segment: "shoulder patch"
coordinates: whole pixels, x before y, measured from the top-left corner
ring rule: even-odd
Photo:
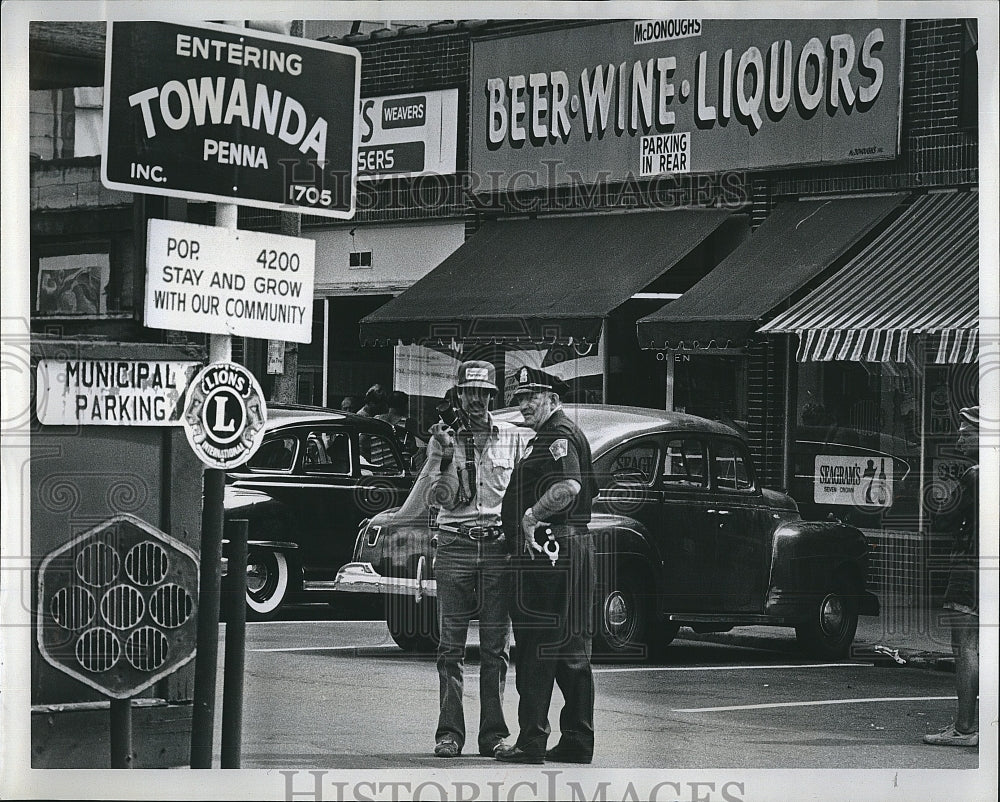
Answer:
[[[559,438],[552,442],[548,449],[556,461],[566,456],[568,452],[568,440],[564,438]]]

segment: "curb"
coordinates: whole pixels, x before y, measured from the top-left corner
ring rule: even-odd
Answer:
[[[852,662],[867,663],[881,667],[917,668],[955,673],[955,663],[953,655],[949,652],[902,647],[893,647],[869,641],[856,640],[848,660]],[[784,652],[797,649],[794,638],[787,638],[775,633],[758,633],[746,630],[721,633],[698,633],[683,629],[677,639],[724,644]]]

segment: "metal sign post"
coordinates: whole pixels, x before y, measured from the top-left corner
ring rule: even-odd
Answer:
[[[192,720],[191,768],[211,768],[214,736],[214,719],[217,676],[218,640],[224,510],[225,471],[209,467],[205,472],[202,523],[202,559],[207,568],[201,572],[200,593],[204,607],[198,623],[198,657],[195,670],[194,704]],[[232,361],[231,336],[214,334],[210,336],[209,364]],[[238,207],[233,204],[218,204],[216,212],[216,224],[225,228],[236,229]]]
[[[221,745],[221,768],[240,768],[242,736],[242,719],[244,691],[245,639],[246,613],[246,574],[248,527],[248,520],[235,520],[229,530],[228,571],[226,579],[226,624]]]

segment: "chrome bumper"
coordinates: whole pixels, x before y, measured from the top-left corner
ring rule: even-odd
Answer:
[[[343,592],[366,593],[384,593],[398,595],[411,596],[418,600],[426,596],[436,596],[436,580],[423,578],[424,559],[422,557],[417,572],[417,578],[386,577],[376,572],[370,562],[351,562],[340,568],[332,584],[332,590]]]

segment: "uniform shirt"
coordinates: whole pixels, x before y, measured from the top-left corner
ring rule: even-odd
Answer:
[[[592,501],[599,489],[594,475],[590,446],[584,434],[565,414],[561,409],[557,409],[543,424],[530,444],[527,456],[516,466],[509,491],[505,496],[502,514],[504,526],[509,540],[521,541],[521,520],[525,511],[536,503],[552,485],[563,480],[575,480],[580,483],[581,489],[570,506],[560,513],[544,516],[547,523],[577,526],[585,526],[590,522]]]
[[[450,509],[440,508],[437,519],[438,524],[467,524],[479,526],[498,526],[501,522],[501,505],[515,464],[522,458],[531,435],[528,431],[504,422],[494,421],[490,415],[491,430],[484,448],[475,450],[476,493],[470,502],[461,503]],[[463,438],[471,434],[463,430],[459,432],[453,459],[457,462],[460,470],[464,469]]]

